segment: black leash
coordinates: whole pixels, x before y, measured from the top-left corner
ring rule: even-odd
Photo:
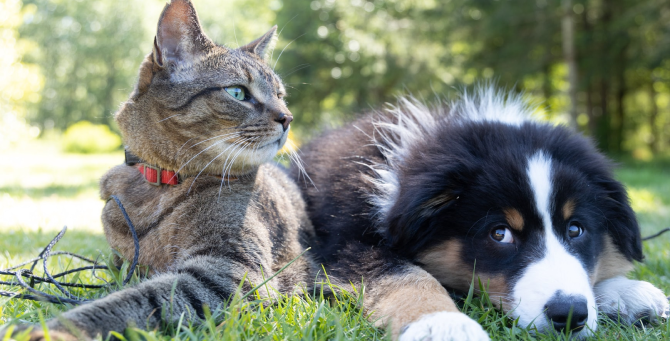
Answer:
[[[35,258],[12,267],[0,271],[0,276],[11,276],[15,278],[15,282],[0,281],[0,285],[11,286],[20,286],[32,294],[0,290],[0,296],[37,301],[42,301],[57,304],[66,304],[79,305],[92,301],[88,299],[79,299],[70,293],[66,288],[99,289],[109,287],[109,283],[103,285],[97,284],[84,284],[65,282],[60,282],[56,279],[67,275],[83,271],[92,270],[94,277],[98,278],[95,274],[95,270],[110,270],[106,265],[98,265],[97,261],[69,252],[60,251],[52,252],[53,247],[57,244],[67,231],[66,225],[51,241],[39,255]],[[48,258],[52,256],[69,256],[78,259],[93,265],[76,268],[51,275],[47,267]],[[130,281],[138,263],[140,249],[139,240],[134,226],[120,200],[115,195],[110,196],[116,202],[124,217],[131,231],[134,241],[135,251],[132,264],[122,284],[123,287]],[[53,295],[34,289],[35,284],[46,283],[54,285],[65,297]],[[33,271],[40,260],[42,261],[44,277],[34,275]],[[29,269],[22,268],[27,265],[31,265]],[[27,284],[24,278],[30,280]]]
[[[669,227],[667,228],[666,228],[653,235],[642,238],[642,241],[645,241],[650,240],[656,238],[669,231],[670,231],[670,227]]]
[[[111,198],[116,202],[124,217],[131,231],[134,242],[135,251],[133,261],[129,271],[126,278],[124,279],[123,283],[124,287],[131,279],[136,267],[138,264],[140,246],[138,237],[135,228],[124,207],[120,200],[117,196],[111,194]]]

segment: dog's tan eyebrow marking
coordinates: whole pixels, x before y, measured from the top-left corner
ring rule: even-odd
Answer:
[[[564,220],[568,220],[573,215],[575,207],[575,203],[573,199],[569,199],[563,206],[562,211]]]
[[[524,225],[524,220],[520,212],[517,210],[513,208],[505,208],[507,209],[503,209],[506,219],[510,226],[511,227],[515,230],[520,232],[523,231]]]
[[[427,201],[422,205],[424,209],[420,214],[424,217],[430,217],[438,209],[444,205],[455,199],[455,197],[448,193],[443,193]]]

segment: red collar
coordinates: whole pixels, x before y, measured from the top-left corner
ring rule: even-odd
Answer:
[[[172,185],[176,185],[182,182],[180,174],[175,171],[164,169],[157,166],[153,166],[146,163],[141,159],[126,149],[125,152],[125,163],[130,166],[136,166],[139,171],[143,174],[146,181],[153,185],[158,186],[163,184]],[[237,177],[227,175],[226,180],[236,180]],[[222,175],[210,174],[205,174],[216,177],[222,178]]]
[[[179,174],[174,171],[166,170],[161,168],[148,165],[144,163],[141,163],[136,165],[139,170],[144,176],[147,181],[148,182],[153,185],[159,186],[162,184],[172,185],[176,185],[180,183]]]

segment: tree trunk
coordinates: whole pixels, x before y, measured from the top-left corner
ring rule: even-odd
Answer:
[[[611,54],[611,42],[610,35],[612,16],[612,1],[603,0],[602,7],[603,13],[599,23],[596,24],[594,45],[598,46],[595,50],[597,63],[595,67],[597,68],[598,90],[600,112],[595,114],[599,116],[594,124],[597,126],[596,133],[600,148],[605,151],[612,151],[612,129],[611,124],[612,116],[610,115],[608,103],[610,91],[612,65]]]
[[[609,32],[616,38],[618,49],[615,54],[614,67],[614,72],[616,76],[617,91],[616,92],[616,106],[614,132],[614,142],[613,147],[617,153],[623,153],[624,133],[627,119],[625,111],[624,102],[627,90],[625,78],[625,73],[627,65],[626,53],[630,44],[630,38],[626,30],[620,28]],[[613,8],[613,12],[616,16],[615,20],[620,20],[626,11],[623,4],[617,3]]]
[[[595,136],[596,130],[597,129],[596,120],[594,112],[593,97],[593,90],[591,84],[591,80],[589,79],[587,80],[586,99],[586,112],[588,119],[588,127],[587,125],[588,132],[591,136]]]
[[[610,121],[611,119],[608,113],[608,94],[609,96],[608,80],[603,73],[600,83],[599,96],[601,113],[598,122],[597,134],[601,149],[607,151],[611,151],[611,126]]]
[[[587,133],[594,137],[596,136],[597,130],[597,120],[594,108],[594,84],[595,78],[591,69],[587,67],[582,73],[584,76],[584,81],[586,92],[586,114],[588,118]],[[590,24],[588,16],[588,10],[584,10],[582,13],[582,24],[583,26],[582,31],[586,41],[584,46],[591,46],[593,39],[593,26]],[[589,56],[588,50],[585,48],[586,52],[582,54],[580,60],[584,60],[587,66],[592,64],[593,56]]]
[[[658,127],[657,128],[658,109],[658,105],[656,101],[657,95],[656,91],[654,87],[654,81],[653,77],[650,77],[649,88],[649,92],[651,107],[651,113],[649,119],[650,130],[651,138],[649,142],[649,147],[653,153],[657,153],[660,149],[660,140],[661,140]]]
[[[570,116],[570,126],[577,127],[577,90],[578,84],[577,65],[575,55],[574,26],[572,0],[562,0],[563,15],[562,24],[562,34],[564,58],[568,69],[568,80],[569,86],[568,93],[570,100],[569,112]]]
[[[615,151],[620,154],[623,150],[624,130],[626,118],[624,106],[624,101],[626,90],[624,75],[624,71],[623,64],[618,64],[617,71],[617,84],[616,101],[617,107],[615,119],[613,146]]]

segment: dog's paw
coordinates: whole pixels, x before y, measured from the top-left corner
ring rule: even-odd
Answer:
[[[670,311],[668,300],[662,291],[651,284],[644,281],[631,280],[623,277],[615,277],[598,283],[594,288],[598,309],[606,314],[614,320],[620,320],[628,324],[632,324],[641,320],[644,321],[655,322],[658,317],[667,318]]]
[[[409,324],[404,328],[399,338],[400,341],[462,341],[489,341],[489,336],[478,323],[462,313],[456,312],[440,312],[426,315],[417,321]]]

